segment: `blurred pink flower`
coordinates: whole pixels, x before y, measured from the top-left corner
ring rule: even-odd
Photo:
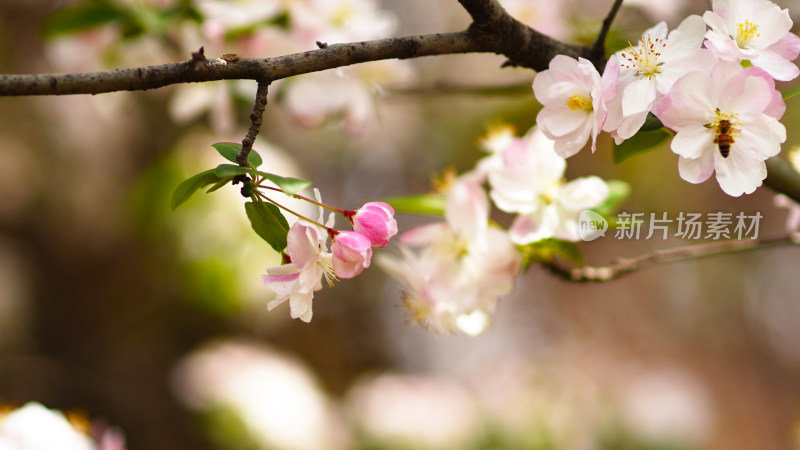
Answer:
[[[488,226],[489,202],[481,186],[484,180],[478,173],[463,174],[455,183],[448,194],[446,210],[447,222],[438,222],[409,230],[400,236],[400,257],[379,254],[377,261],[382,268],[405,284],[407,289],[402,295],[413,320],[426,327],[439,332],[452,332],[457,328],[470,335],[479,335],[489,326],[499,297],[511,291],[514,279],[520,270],[521,258],[506,232],[498,227]],[[411,251],[411,247],[419,248],[417,252]]]
[[[774,197],[774,204],[778,207],[787,209],[788,211],[786,226],[786,231],[792,233],[790,232],[800,231],[800,204],[783,194],[779,194]]]

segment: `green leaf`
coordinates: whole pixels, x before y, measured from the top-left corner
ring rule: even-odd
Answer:
[[[215,174],[213,168],[199,173],[180,183],[176,188],[172,196],[170,205],[172,210],[174,210],[190,198],[195,191],[209,184],[220,182],[220,177]]]
[[[277,207],[270,203],[260,201],[256,202],[246,202],[245,205],[246,214],[254,231],[274,249],[279,252],[286,248],[289,225],[285,218]]]
[[[93,2],[87,3],[85,2],[61,8],[47,18],[43,23],[40,29],[41,34],[46,38],[50,38],[61,35],[75,33],[103,25],[109,22],[125,18],[124,14],[119,10],[110,4]]]
[[[251,150],[248,154],[248,161],[250,165],[254,168],[256,168],[262,165],[263,161],[259,154],[253,149],[251,149]]]
[[[640,132],[625,141],[619,145],[615,145],[613,151],[613,162],[619,163],[632,156],[642,152],[656,148],[671,137],[671,133],[662,128],[654,131],[644,132]]]
[[[793,89],[786,92],[782,94],[783,101],[784,100],[786,100],[800,93],[800,87]]]
[[[392,206],[396,212],[401,213],[432,215],[440,217],[444,216],[446,199],[443,195],[427,193],[428,194],[402,196],[394,197],[382,200]]]
[[[565,260],[570,261],[576,264],[581,264],[583,260],[582,253],[576,244],[571,242],[553,238],[547,238],[536,242],[519,247],[523,256],[523,264],[527,266],[536,261],[545,262],[551,262],[556,256]]]
[[[206,191],[206,193],[210,193],[215,191],[226,185],[232,181],[234,177],[225,177],[219,181]]]
[[[222,164],[213,169],[215,174],[221,178],[247,174],[251,173],[252,169],[236,165],[226,164]]]
[[[305,188],[311,185],[311,181],[295,178],[278,176],[273,174],[259,171],[256,171],[255,173],[273,182],[285,193],[289,195],[293,195]]]
[[[606,183],[609,188],[609,194],[604,203],[599,206],[591,209],[604,217],[608,217],[616,213],[616,212],[621,205],[630,195],[632,190],[630,184],[621,180],[607,180]]]
[[[212,143],[212,147],[214,147],[222,157],[231,162],[237,163],[236,156],[241,149],[241,144],[226,142],[219,143],[213,144]]]
[[[221,142],[223,143],[217,143],[212,145],[218,152],[222,156],[229,161],[238,164],[236,157],[241,150],[242,146],[240,143]],[[248,154],[248,163],[254,168],[258,167],[264,162],[260,156],[256,151],[251,149],[251,150]]]

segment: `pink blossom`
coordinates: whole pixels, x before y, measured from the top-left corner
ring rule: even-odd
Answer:
[[[604,130],[610,131],[618,144],[623,140],[632,137],[643,125],[647,115],[658,100],[670,90],[675,81],[687,73],[697,71],[709,73],[718,59],[710,50],[701,48],[706,27],[701,16],[692,15],[688,17],[675,29],[668,33],[666,24],[662,22],[644,32],[637,47],[632,46],[615,54],[621,66],[617,87],[618,94],[608,103],[609,115]]]
[[[368,202],[356,211],[345,211],[345,215],[349,217],[355,231],[364,235],[370,240],[372,246],[380,248],[386,247],[390,238],[394,236],[398,230],[396,221],[394,218],[395,211],[389,204],[382,202]]]
[[[352,278],[360,274],[365,268],[369,267],[372,255],[371,243],[368,237],[356,231],[338,231],[333,239],[332,251],[333,255],[332,262],[334,271],[339,278]]]
[[[263,283],[275,293],[275,299],[269,302],[267,309],[271,310],[288,300],[290,307],[290,314],[292,318],[299,318],[308,323],[312,317],[312,302],[314,292],[322,288],[321,279],[323,274],[330,283],[335,277],[331,260],[331,255],[327,250],[326,241],[327,237],[318,227],[311,225],[306,225],[298,221],[292,225],[287,236],[287,251],[292,263],[273,267],[267,269],[268,275],[262,275]]]
[[[653,111],[665,125],[677,132],[671,143],[671,150],[679,156],[679,171],[682,178],[692,183],[704,182],[714,171],[722,190],[733,197],[751,193],[760,186],[767,173],[764,160],[779,153],[786,136],[785,127],[777,120],[783,112],[785,106],[774,88],[774,82],[757,68],[744,69],[737,63],[721,61],[714,68],[709,76],[699,72],[691,72],[677,81],[670,92],[656,106]],[[725,151],[719,141],[722,135],[730,142]]]
[[[755,66],[764,70],[777,80],[785,81],[792,80],[800,74],[800,69],[792,62],[800,52],[800,38],[790,32],[792,22],[787,9],[781,10],[779,6],[767,0],[713,0],[713,11],[707,11],[703,17],[710,29],[705,34],[705,45],[724,60],[738,62],[747,59]]]
[[[619,75],[620,67],[615,57],[610,58],[602,77],[589,60],[581,58],[577,60],[563,55],[558,55],[550,62],[549,69],[539,73],[534,80],[533,87],[536,98],[544,107],[537,116],[537,124],[545,135],[556,142],[555,149],[559,155],[566,158],[575,154],[585,145],[590,136],[592,140],[592,151],[596,151],[596,138],[604,126],[608,113],[606,105],[616,94],[616,83]]]

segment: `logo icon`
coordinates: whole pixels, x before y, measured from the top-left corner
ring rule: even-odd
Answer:
[[[579,238],[584,241],[591,241],[601,236],[605,236],[605,233],[608,228],[608,222],[603,216],[591,210],[587,209],[580,212],[577,224],[578,230],[577,230]]]

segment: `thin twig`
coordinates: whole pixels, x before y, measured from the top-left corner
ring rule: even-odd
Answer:
[[[609,31],[614,19],[616,16],[621,6],[623,0],[615,0],[611,9],[602,23],[601,29],[592,47],[592,55],[596,58],[600,58],[604,57],[605,51],[605,42]],[[598,68],[600,71],[602,68]]]
[[[263,114],[267,104],[268,89],[270,81],[259,81],[255,98],[253,109],[249,116],[250,121],[250,125],[245,137],[242,141],[242,147],[236,157],[237,162],[243,167],[248,167],[248,156],[251,151],[257,135],[262,125]]]
[[[764,249],[777,246],[800,244],[800,233],[794,233],[790,235],[777,238],[749,240],[735,240],[720,242],[715,242],[655,251],[650,253],[628,258],[620,258],[610,265],[604,266],[582,266],[569,269],[553,264],[546,266],[551,272],[570,281],[583,282],[598,282],[609,281],[656,264],[692,259],[696,259],[723,254]]]

